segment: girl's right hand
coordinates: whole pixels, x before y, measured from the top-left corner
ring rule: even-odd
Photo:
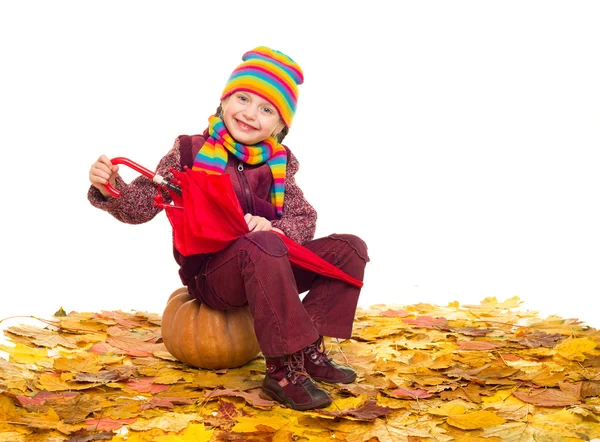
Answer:
[[[105,198],[110,195],[104,186],[109,182],[111,186],[115,187],[117,173],[119,168],[118,165],[113,165],[108,157],[102,154],[92,165],[89,172],[89,179],[91,184],[95,187],[103,194]]]

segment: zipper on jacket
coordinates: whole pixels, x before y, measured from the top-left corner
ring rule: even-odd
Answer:
[[[249,185],[247,180],[243,172],[244,168],[243,163],[238,159],[238,164],[236,168],[244,196],[245,201],[246,209],[245,213],[253,213],[253,209],[251,193]]]

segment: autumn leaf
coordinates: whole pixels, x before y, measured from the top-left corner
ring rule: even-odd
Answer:
[[[357,380],[350,384],[319,384],[331,394],[332,405],[324,409],[301,412],[286,408],[264,396],[260,388],[266,368],[264,358],[258,357],[242,367],[217,371],[192,368],[174,359],[160,341],[160,314],[140,312],[71,312],[65,317],[54,318],[56,327],[43,323],[43,328],[17,326],[14,334],[6,330],[0,366],[0,442],[77,442],[99,440],[146,442],[179,440],[273,442],[341,440],[347,442],[419,441],[468,442],[581,441],[600,437],[600,413],[597,406],[600,392],[600,332],[578,321],[552,316],[541,320],[534,312],[512,310],[520,303],[516,298],[504,302],[489,298],[477,306],[461,306],[457,301],[444,306],[422,303],[409,306],[380,305],[357,309],[352,338],[339,342],[326,338],[328,353],[338,363],[351,365],[357,372]]]
[[[96,385],[92,383],[79,383],[64,381],[58,373],[45,373],[40,375],[37,385],[38,388],[43,390],[50,391],[61,391],[78,390],[82,390],[94,387]]]
[[[445,318],[434,317],[428,316],[420,316],[415,319],[403,319],[404,323],[418,327],[445,330],[449,330],[448,325],[448,320]]]
[[[8,329],[8,332],[21,336],[31,338],[31,341],[40,347],[53,348],[60,345],[66,348],[77,348],[76,339],[69,336],[61,336],[54,331],[49,329],[42,329],[29,325],[22,325],[20,326],[13,326]]]
[[[531,333],[525,333],[517,332],[516,337],[511,339],[512,342],[517,342],[521,344],[530,348],[534,348],[543,347],[552,348],[556,346],[564,337],[557,333],[550,334],[539,330],[536,330]]]
[[[92,353],[69,358],[63,357],[54,359],[54,369],[58,371],[67,371],[75,373],[79,373],[83,372],[88,373],[92,373],[99,372],[103,367],[103,365],[98,357]]]
[[[496,343],[489,341],[457,341],[459,351],[460,350],[479,350],[483,351],[497,349],[495,348],[501,347],[501,343]]]
[[[362,404],[357,408],[344,409],[335,412],[333,411],[323,410],[317,411],[318,414],[332,416],[337,418],[344,417],[351,417],[363,421],[373,421],[379,417],[385,416],[391,413],[392,409],[388,407],[382,407],[377,405],[376,401],[368,400]]]
[[[495,330],[491,328],[464,327],[460,327],[455,330],[456,332],[467,336],[480,337],[484,337],[493,332]]]
[[[389,309],[381,313],[382,316],[387,317],[398,317],[402,318],[410,315],[410,314],[407,310],[401,309],[399,310]]]
[[[527,392],[514,391],[513,395],[524,402],[530,403],[536,405],[549,407],[566,406],[579,404],[581,399],[580,392],[581,385],[577,386],[561,383],[560,385],[560,390],[552,388],[542,389],[533,389]]]
[[[482,388],[475,384],[469,384],[465,386],[459,386],[458,388],[448,391],[443,391],[440,393],[440,397],[445,400],[451,400],[461,399],[475,403],[479,403],[482,401],[481,396]]]
[[[459,415],[452,415],[447,418],[447,424],[461,429],[468,430],[482,429],[500,425],[506,422],[503,418],[498,417],[495,413],[488,411],[476,411],[476,412]]]
[[[277,407],[267,413],[259,413],[254,416],[240,416],[236,418],[237,423],[231,429],[232,432],[245,433],[250,433],[258,431],[275,433],[279,429],[295,423],[296,419],[293,415],[289,415],[281,409]],[[261,426],[261,430],[257,430],[257,426]]]
[[[116,326],[112,326],[107,329],[109,336],[107,339],[107,343],[124,351],[129,355],[142,357],[151,356],[153,351],[156,351],[163,348],[163,344],[158,344],[147,341],[153,339],[152,335],[148,336],[141,335],[143,336],[136,335],[136,331],[126,330]]]
[[[445,403],[438,407],[432,408],[434,407],[428,409],[428,413],[433,415],[446,416],[446,417],[456,415],[461,415],[465,414],[467,410],[465,406],[461,403],[457,401],[450,401],[452,402]]]
[[[423,399],[428,398],[433,396],[433,394],[427,392],[427,391],[419,389],[413,389],[415,390],[399,387],[387,393],[389,395],[397,398],[406,399]]]
[[[564,341],[555,347],[556,351],[562,356],[570,360],[583,361],[587,356],[583,353],[588,353],[597,346],[597,342],[587,337],[583,338],[570,338]]]
[[[207,430],[203,423],[198,424],[190,423],[187,427],[181,434],[164,436],[160,436],[156,438],[156,442],[211,442],[213,434],[215,430]]]
[[[125,385],[128,389],[144,393],[158,393],[166,390],[170,387],[167,385],[154,384],[155,377],[145,377],[143,378],[138,378],[133,380],[129,380]]]
[[[265,399],[260,389],[255,389],[244,392],[242,391],[227,389],[220,389],[207,392],[206,397],[208,399],[213,399],[217,398],[221,396],[225,396],[240,397],[245,399],[248,403],[258,407],[262,407],[269,408],[279,404],[269,399]]]
[[[86,372],[76,373],[73,379],[79,382],[92,382],[98,384],[102,384],[111,382],[128,380],[134,376],[134,367],[130,366],[124,366],[118,367],[112,370],[103,370],[97,373],[88,373]]]
[[[122,426],[134,423],[136,420],[135,418],[127,419],[115,419],[105,418],[93,419],[93,418],[85,421],[86,425],[86,429],[89,431],[108,431],[117,430],[121,428]]]
[[[93,431],[91,432],[85,429],[81,429],[71,434],[70,438],[65,441],[68,442],[87,442],[105,440],[112,440],[114,435],[112,431]]]
[[[148,419],[138,419],[128,427],[131,429],[137,431],[143,431],[151,429],[160,429],[167,432],[178,432],[186,428],[190,422],[202,420],[200,416],[193,414],[188,414],[172,412],[163,412],[158,416]]]
[[[144,404],[139,408],[143,409],[158,408],[162,408],[173,409],[176,404],[193,404],[192,400],[185,398],[164,398],[154,397],[148,404]]]
[[[35,406],[44,405],[48,399],[61,398],[72,399],[78,396],[79,393],[74,392],[58,393],[53,393],[46,391],[40,391],[32,397],[25,396],[21,395],[17,395],[16,397],[20,404],[25,407],[31,406]]]

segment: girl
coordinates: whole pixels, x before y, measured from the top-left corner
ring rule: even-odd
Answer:
[[[243,209],[250,232],[218,253],[184,256],[174,249],[174,256],[180,267],[179,273],[190,294],[213,308],[225,310],[248,305],[253,316],[256,335],[268,367],[262,388],[270,397],[294,409],[303,410],[327,406],[331,402],[328,393],[313,382],[348,383],[355,381],[356,374],[351,368],[336,364],[325,353],[323,335],[345,339],[350,338],[360,289],[344,282],[290,266],[285,244],[276,232],[286,235],[357,279],[362,280],[368,257],[366,244],[357,236],[337,234],[314,240],[317,213],[306,200],[294,178],[299,162],[288,147],[280,144],[290,128],[296,109],[299,85],[303,83],[303,73],[299,65],[283,53],[264,47],[258,47],[244,54],[243,61],[233,72],[226,84],[216,114],[210,117],[208,127],[202,135],[178,136],[172,149],[159,162],[156,172],[163,176],[172,176],[169,169],[182,170],[186,167],[211,173],[229,173],[236,194]],[[93,205],[108,212],[122,222],[135,224],[149,221],[162,209],[153,205],[156,186],[150,179],[140,176],[127,185],[118,174],[118,166],[112,164],[107,156],[103,155],[91,166],[89,177],[91,184],[87,197]],[[112,198],[103,186],[108,183],[121,192],[120,198]],[[172,201],[168,193],[163,191],[165,202]],[[298,295],[306,291],[302,301]]]

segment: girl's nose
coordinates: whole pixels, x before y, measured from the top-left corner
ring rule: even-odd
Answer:
[[[258,110],[255,106],[251,105],[245,108],[243,113],[246,118],[251,119],[255,119],[257,114]]]

